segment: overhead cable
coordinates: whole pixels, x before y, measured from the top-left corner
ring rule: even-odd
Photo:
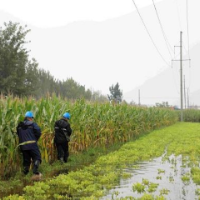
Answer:
[[[182,31],[182,26],[180,16],[179,8],[177,0],[175,0],[176,2],[176,6],[178,15],[178,19],[180,28],[180,31]]]
[[[172,58],[172,53],[171,55],[170,49],[170,47],[173,52],[173,50],[168,40],[162,25],[158,12],[156,6],[154,2],[154,0],[152,0],[153,4],[156,14],[158,20],[160,25],[163,36],[166,43],[167,49],[169,53],[171,58]]]
[[[190,91],[191,82],[192,78],[191,80],[191,66],[190,51],[190,47],[189,43],[190,45],[189,34],[189,11],[188,0],[186,0],[186,16],[187,30],[187,43],[188,49],[187,49],[189,60],[189,87],[188,85]]]
[[[189,11],[188,6],[188,0],[186,0],[186,14],[187,28],[187,32],[188,46],[188,55],[190,59],[190,55],[189,42],[189,20],[188,13],[189,13],[188,9]]]
[[[158,53],[162,59],[167,65],[171,67],[164,58],[160,52],[153,39],[151,36],[151,35],[146,26],[142,17],[136,4],[134,0],[131,1],[134,3],[134,4],[139,16],[140,16],[140,18],[145,28],[147,33],[151,40]]]

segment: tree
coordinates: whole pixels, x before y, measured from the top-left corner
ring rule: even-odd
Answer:
[[[129,104],[130,105],[134,105],[135,107],[136,103],[136,102],[132,100]]]
[[[106,95],[101,94],[101,92],[99,91],[94,91],[92,92],[91,101],[104,102],[108,102],[108,99]]]
[[[0,27],[0,91],[6,94],[10,92],[14,94],[15,95],[21,95],[24,93],[25,87],[24,89],[25,75],[25,68],[28,62],[28,52],[24,47],[24,46],[27,42],[26,43],[25,38],[26,34],[31,30],[26,30],[26,25],[25,28],[24,28],[17,23],[14,23],[10,22],[8,23],[4,23],[5,28]]]
[[[86,90],[85,86],[81,85],[75,81],[71,78],[64,81],[60,81],[55,79],[49,72],[42,69],[38,69],[38,62],[34,59],[29,59],[29,53],[26,49],[25,46],[27,42],[26,39],[26,35],[31,31],[27,29],[27,26],[23,27],[18,23],[8,22],[10,23],[4,23],[4,27],[0,27],[0,93],[6,95],[10,93],[14,95],[21,96],[28,96],[30,95],[39,98],[48,94],[49,95],[54,94],[71,99],[86,98],[84,99],[91,100],[92,98],[92,91]]]
[[[38,88],[40,88],[39,84],[37,83],[39,83],[38,70],[38,64],[35,59],[30,60],[32,61],[28,61],[28,63],[25,69],[25,83],[24,81],[25,93],[23,94],[28,95],[30,95],[37,96]]]
[[[109,86],[110,95],[108,95],[109,100],[111,101],[115,101],[119,103],[122,102],[122,92],[119,87],[119,86],[118,82],[115,86],[113,84],[110,88]]]
[[[166,107],[164,108],[168,107],[169,107],[169,106],[168,102],[163,102],[161,103],[157,103],[155,104],[157,108],[158,107]]]

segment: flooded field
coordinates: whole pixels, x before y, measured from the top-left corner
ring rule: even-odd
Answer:
[[[132,178],[124,179],[122,178],[120,181],[120,185],[109,191],[109,194],[102,198],[100,200],[118,199],[128,197],[141,198],[145,193],[152,194],[152,197],[165,197],[162,199],[173,200],[193,200],[198,199],[198,196],[196,195],[198,188],[195,184],[190,177],[190,168],[182,162],[182,156],[174,157],[176,156],[172,155],[166,160],[165,155],[161,156],[163,157],[156,158],[148,162],[141,162],[134,166],[130,166],[130,167],[123,170],[126,173],[130,174]]]

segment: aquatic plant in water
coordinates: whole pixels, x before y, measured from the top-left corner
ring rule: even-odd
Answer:
[[[149,185],[149,180],[147,179],[142,179],[142,183],[145,185]]]
[[[165,170],[159,169],[158,170],[158,174],[165,173]]]
[[[148,192],[150,192],[151,193],[156,191],[159,184],[155,183],[150,183],[148,188]]]
[[[181,177],[181,178],[183,182],[189,182],[190,180],[190,175],[188,174],[186,174]]]
[[[160,195],[167,195],[170,191],[171,190],[165,189],[161,189],[160,191]]]
[[[145,186],[143,184],[139,183],[135,183],[135,185],[134,183],[132,187],[133,191],[138,191],[136,192],[141,193],[145,191]]]

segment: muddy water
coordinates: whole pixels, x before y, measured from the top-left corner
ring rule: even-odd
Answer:
[[[176,157],[172,155],[166,160],[163,159],[164,155],[163,156],[155,159],[149,162],[142,162],[137,164],[138,169],[134,169],[131,167],[124,169],[124,172],[131,173],[131,178],[125,180],[123,179],[120,180],[120,185],[109,191],[108,195],[100,199],[102,200],[113,199],[120,199],[121,197],[125,197],[129,196],[133,197],[138,198],[144,195],[144,192],[140,194],[132,189],[133,184],[138,183],[142,183],[142,179],[148,179],[148,181],[159,184],[155,192],[150,193],[154,196],[159,196],[161,190],[166,189],[170,192],[167,194],[162,195],[168,200],[194,200],[199,198],[195,195],[195,191],[197,187],[190,178],[190,180],[186,182],[181,179],[183,175],[190,173],[190,168],[183,166],[182,160],[182,156]]]

